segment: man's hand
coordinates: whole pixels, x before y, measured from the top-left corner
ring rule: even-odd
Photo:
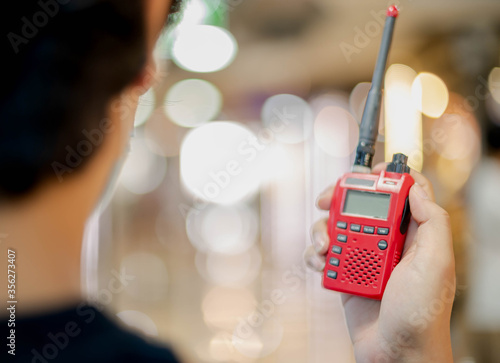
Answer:
[[[381,301],[374,300],[347,294],[341,294],[348,328],[354,347],[357,362],[453,362],[450,335],[450,316],[455,293],[455,275],[453,250],[449,217],[447,213],[434,202],[434,195],[431,184],[423,175],[411,170],[411,174],[416,183],[410,190],[409,198],[412,217],[407,235],[402,259],[393,271]],[[305,252],[306,265],[315,270],[323,271],[325,264],[325,257],[329,244],[329,238],[327,232],[327,218],[315,223],[312,229],[312,245]],[[318,199],[317,205],[320,209],[329,210],[334,188],[326,190]],[[379,173],[386,168],[386,164],[379,164],[373,169],[373,173]]]

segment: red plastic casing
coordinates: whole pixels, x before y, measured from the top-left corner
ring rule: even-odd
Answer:
[[[406,222],[409,222],[409,205],[407,200],[410,188],[415,182],[409,174],[382,171],[380,175],[356,173],[348,173],[342,176],[337,183],[332,200],[328,225],[328,232],[330,240],[323,277],[323,286],[328,289],[379,300],[381,299],[390,276],[393,270],[400,260],[406,236],[406,227],[401,229],[403,214],[406,203],[407,215]],[[389,210],[387,219],[375,218],[343,213],[347,190],[352,190],[390,194]],[[373,186],[358,185],[348,182],[350,178],[364,181],[367,185],[373,180]],[[363,226],[374,227],[374,234],[369,234],[363,232]],[[378,228],[389,228],[389,233],[385,235],[378,235]],[[387,249],[380,249],[378,245],[381,240],[387,241]],[[357,232],[351,230],[351,224],[360,225],[361,230]],[[347,236],[347,241],[341,243],[337,238],[339,234]],[[337,226],[338,221],[347,223],[346,230]],[[341,254],[333,252],[334,245],[342,248]],[[336,278],[328,277],[328,271],[333,271],[337,274]],[[339,265],[337,266],[330,264],[331,260]],[[330,276],[335,274],[330,272]]]

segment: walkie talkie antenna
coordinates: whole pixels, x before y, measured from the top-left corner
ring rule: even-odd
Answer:
[[[373,156],[375,152],[375,144],[378,133],[381,103],[382,89],[382,84],[384,76],[396,18],[399,12],[396,6],[392,5],[388,9],[379,52],[373,76],[371,87],[367,97],[360,127],[359,142],[357,147],[355,160],[352,171],[357,172],[369,173],[371,170]]]

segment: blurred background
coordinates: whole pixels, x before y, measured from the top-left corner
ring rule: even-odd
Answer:
[[[158,68],[153,87],[141,97],[131,149],[112,200],[89,221],[84,248],[84,286],[91,299],[112,312],[126,324],[148,336],[172,344],[188,362],[355,362],[338,294],[321,288],[321,275],[306,270],[301,254],[310,243],[309,228],[315,220],[328,216],[314,207],[316,196],[350,168],[357,142],[361,117],[380,42],[388,1],[274,0],[186,0],[185,15],[163,31],[156,52]],[[457,290],[451,325],[455,362],[500,362],[500,148],[500,2],[492,0],[395,1],[400,8],[386,77],[376,162],[390,159],[394,151],[407,153],[412,167],[423,172],[434,184],[437,200],[451,215],[457,265]],[[120,271],[132,277],[117,291],[107,288]]]

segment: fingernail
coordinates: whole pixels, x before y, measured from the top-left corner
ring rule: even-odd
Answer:
[[[313,246],[316,252],[317,253],[321,253],[325,246],[328,245],[329,241],[329,237],[328,236],[325,232],[321,231],[316,231],[313,235]]]
[[[420,198],[425,200],[430,199],[425,191],[419,184],[415,183],[413,187],[413,188],[415,192]]]

